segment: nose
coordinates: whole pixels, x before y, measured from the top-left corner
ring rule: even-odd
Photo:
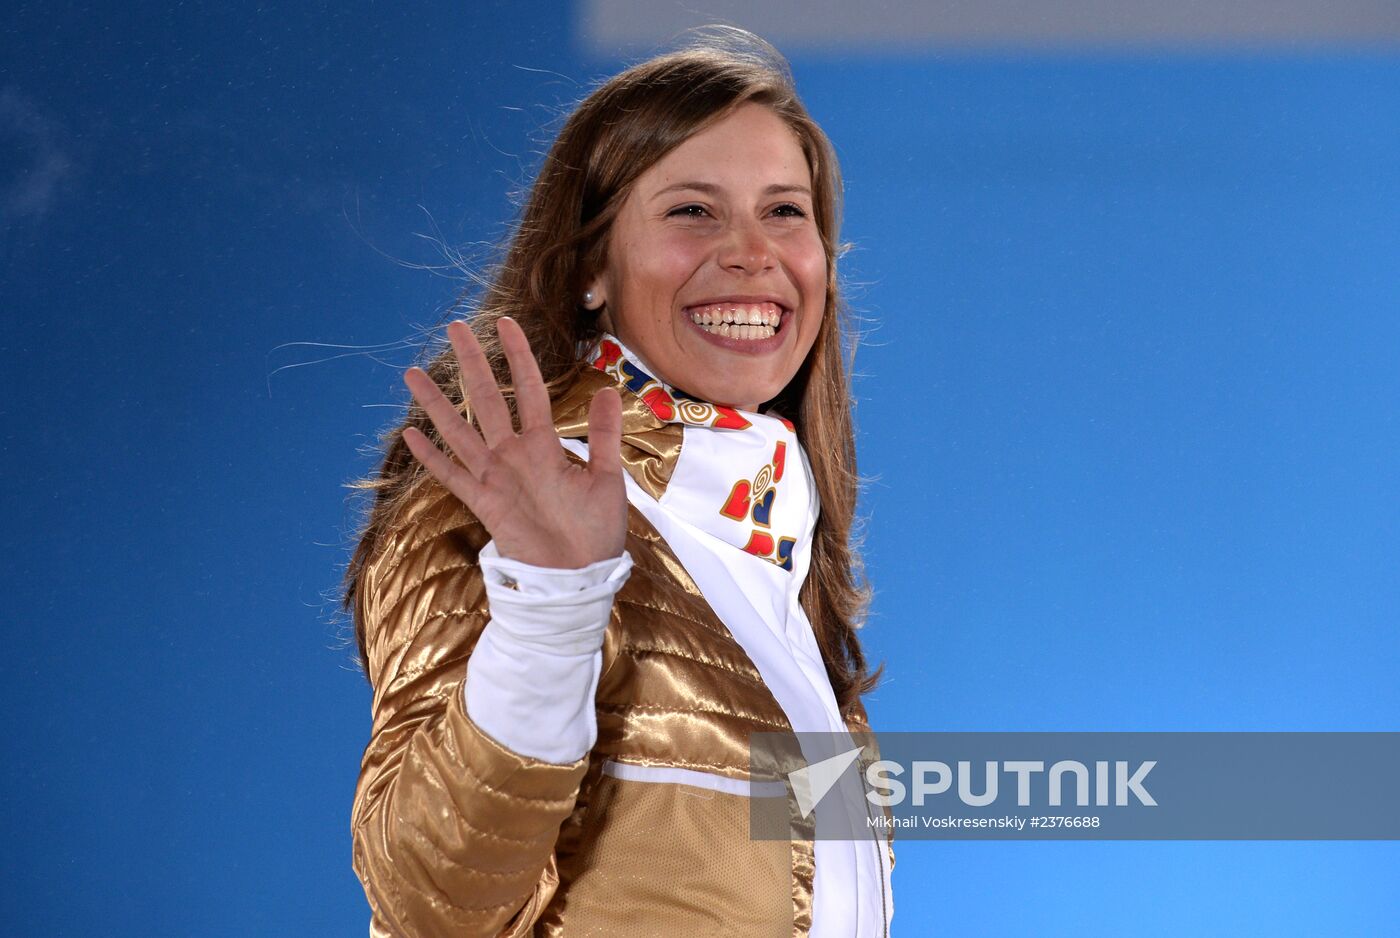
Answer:
[[[748,218],[737,218],[729,225],[717,257],[720,266],[733,272],[756,273],[774,267],[774,252],[770,238],[759,220]]]

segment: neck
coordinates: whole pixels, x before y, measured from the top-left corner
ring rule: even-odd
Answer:
[[[609,328],[602,326],[603,334],[617,342],[623,349],[628,359],[641,368],[650,376],[666,387],[669,391],[718,406],[730,408],[748,413],[761,414],[762,402],[735,402],[706,398],[693,393],[671,381],[648,361],[625,339]]]

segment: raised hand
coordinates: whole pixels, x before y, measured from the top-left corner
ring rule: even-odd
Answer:
[[[627,530],[627,504],[621,457],[621,399],[615,387],[602,388],[592,397],[589,414],[589,460],[586,468],[570,462],[554,428],[548,393],[525,334],[514,320],[502,316],[496,327],[510,367],[521,425],[519,433],[485,355],[468,324],[459,320],[448,325],[448,334],[459,363],[463,392],[482,426],[479,434],[421,368],[408,368],[403,380],[461,464],[457,464],[414,427],[404,429],[404,440],[415,457],[484,524],[502,556],[538,566],[573,569],[622,554]]]

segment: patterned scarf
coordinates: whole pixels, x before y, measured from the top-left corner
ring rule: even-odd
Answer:
[[[662,422],[683,424],[686,429],[681,456],[660,502],[667,509],[704,532],[791,573],[800,548],[808,547],[819,509],[807,461],[790,420],[781,416],[756,413],[700,400],[657,379],[634,352],[606,331],[586,355],[593,366],[611,375],[620,387],[637,395]]]

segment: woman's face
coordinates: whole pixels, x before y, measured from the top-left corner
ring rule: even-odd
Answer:
[[[752,411],[781,392],[805,361],[821,326],[826,300],[827,260],[814,217],[811,174],[797,136],[771,108],[750,102],[688,139],[640,175],[611,227],[607,268],[590,285],[596,306],[607,304],[600,323],[640,356],[663,382],[704,400]]]

